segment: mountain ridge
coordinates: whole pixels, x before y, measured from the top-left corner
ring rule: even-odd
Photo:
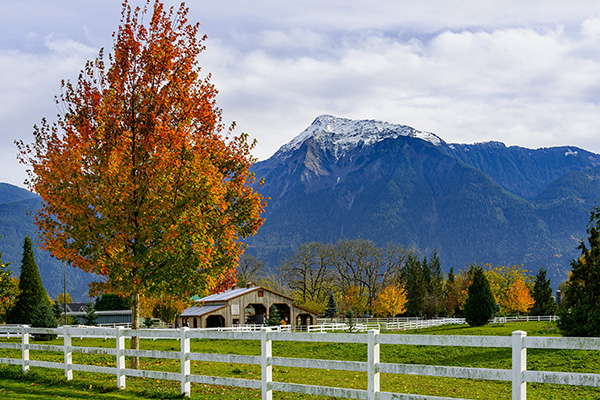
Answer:
[[[470,145],[448,144],[440,138],[433,144],[414,135],[391,134],[372,142],[337,140],[352,145],[336,151],[334,140],[317,142],[304,132],[321,132],[323,127],[318,116],[316,128],[309,128],[281,149],[286,149],[285,158],[280,150],[269,159],[255,164],[252,169],[258,179],[266,180],[259,191],[270,198],[265,215],[265,222],[255,237],[248,239],[249,253],[275,265],[294,247],[306,241],[333,241],[343,238],[362,237],[383,245],[390,241],[417,248],[426,253],[437,250],[447,271],[452,265],[456,270],[474,262],[501,264],[528,264],[534,271],[543,266],[551,270],[555,285],[566,277],[567,259],[575,257],[578,239],[583,237],[590,209],[600,197],[600,187],[587,184],[600,175],[598,168],[599,155],[571,146],[553,148],[529,149],[492,142]],[[407,133],[407,126],[390,124],[384,126],[400,126]],[[330,128],[329,138],[337,133]],[[364,119],[359,125],[373,123]]]

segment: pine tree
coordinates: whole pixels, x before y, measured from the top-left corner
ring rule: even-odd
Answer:
[[[553,315],[556,311],[556,305],[552,296],[552,289],[550,285],[550,279],[546,277],[546,271],[542,266],[535,278],[533,292],[533,296],[535,303],[530,312],[531,315],[545,316],[546,315]]]
[[[282,318],[276,306],[274,305],[270,307],[269,313],[269,317],[267,321],[267,325],[272,326],[276,326],[281,325]]]
[[[489,319],[493,316],[497,308],[489,283],[486,278],[481,267],[476,267],[474,273],[473,282],[468,289],[468,296],[464,308],[464,315],[467,323],[472,326],[482,326],[488,323]]]
[[[591,212],[590,220],[587,227],[588,239],[588,245],[582,240],[578,247],[581,251],[581,257],[571,261],[572,271],[564,295],[558,315],[559,315],[558,327],[565,336],[600,336],[600,206],[596,206]]]
[[[404,283],[407,294],[406,312],[405,316],[421,316],[423,313],[423,303],[427,291],[426,282],[426,277],[422,263],[415,257],[411,254],[409,254],[406,262],[401,274],[402,280]]]
[[[32,243],[30,238],[26,236],[23,247],[23,256],[21,266],[19,285],[20,293],[11,316],[11,322],[21,324],[31,324],[34,310],[43,299],[47,296],[40,277],[39,272],[34,256],[32,248]]]
[[[54,316],[50,302],[47,297],[41,298],[41,300],[33,311],[31,319],[31,326],[34,327],[51,328],[55,328],[58,326],[56,318]],[[52,340],[58,336],[54,334],[34,334],[33,336],[35,340]]]
[[[82,315],[83,324],[92,326],[96,324],[97,317],[93,304],[89,301],[86,305],[86,314]]]
[[[324,316],[328,318],[331,318],[335,317],[337,313],[336,304],[333,292],[331,292],[329,296],[329,298],[327,306],[325,311]]]

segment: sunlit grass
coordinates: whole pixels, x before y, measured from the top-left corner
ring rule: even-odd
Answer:
[[[22,374],[19,366],[1,365],[0,370],[0,395],[6,399],[14,398],[49,399],[63,398],[76,399],[164,399],[180,397],[180,382],[127,377],[127,389],[117,390],[115,375],[74,372],[74,380],[66,382],[63,370],[34,368],[26,375]],[[511,349],[489,348],[381,345],[381,362],[511,369]],[[511,382],[501,382],[403,375],[382,374],[380,388],[384,391],[472,399],[511,399]],[[600,373],[600,352],[530,349],[528,353],[528,369]],[[280,357],[313,358],[338,360],[367,361],[366,346],[361,344],[286,342],[273,342],[273,356]],[[273,371],[274,380],[293,383],[361,389],[367,388],[367,373],[280,367],[274,366]],[[558,336],[553,324],[546,322],[523,322],[473,328],[466,326],[451,326],[431,328],[404,333],[436,335],[484,335],[509,336],[514,330],[524,330],[531,336]],[[528,399],[556,400],[561,399],[600,399],[600,389],[557,385],[528,384]],[[261,376],[260,366],[228,363],[192,361],[192,374],[259,380]],[[212,340],[191,340],[192,352],[251,355],[260,355],[260,341]],[[192,399],[245,399],[262,397],[259,390],[197,384],[192,384]],[[159,371],[179,372],[180,360],[157,359],[143,359],[142,368]],[[115,366],[114,356],[73,353],[74,363]],[[179,352],[180,344],[175,340],[142,340],[141,349]],[[73,346],[98,347],[114,347],[114,339],[85,339],[73,338]],[[30,351],[30,359],[63,362],[63,353]],[[274,399],[326,399],[323,397],[274,392]],[[20,351],[0,349],[0,358],[20,358]],[[47,344],[63,344],[60,339]]]

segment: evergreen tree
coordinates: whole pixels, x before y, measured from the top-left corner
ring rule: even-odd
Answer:
[[[489,319],[493,316],[496,310],[496,303],[493,295],[491,291],[489,283],[486,278],[481,267],[476,267],[474,272],[473,281],[468,290],[468,296],[464,308],[464,315],[467,323],[472,326],[482,326],[488,323]]]
[[[552,289],[550,285],[550,279],[546,277],[546,271],[542,266],[535,278],[533,292],[533,296],[535,303],[530,312],[531,315],[545,316],[546,315],[553,315],[556,311],[556,305],[552,296]]]
[[[329,298],[327,306],[325,311],[324,316],[328,318],[331,318],[335,317],[337,313],[336,304],[333,292],[331,292],[329,296]]]
[[[22,259],[19,286],[20,292],[14,310],[11,314],[11,322],[21,324],[31,324],[34,310],[43,299],[46,299],[46,292],[43,286],[35,260],[32,248],[32,243],[30,238],[26,236],[23,247],[23,255]]]
[[[443,311],[444,307],[443,300],[443,274],[441,268],[441,264],[436,250],[434,250],[429,263],[424,257],[423,266],[426,288],[426,293],[423,300],[423,313],[427,318],[431,318],[435,316],[439,316]]]
[[[274,304],[269,310],[269,317],[267,321],[267,325],[272,326],[276,326],[281,325],[282,318],[276,306]]]
[[[422,263],[415,257],[411,254],[409,254],[407,260],[401,273],[401,277],[407,293],[406,316],[421,316],[423,313],[423,304],[427,289],[426,286],[426,279]]]
[[[97,317],[93,304],[89,301],[86,306],[87,310],[85,314],[81,317],[84,324],[92,326],[96,324]]]
[[[47,297],[43,297],[35,308],[32,314],[31,321],[31,327],[52,328],[56,328],[58,325],[56,318],[54,316],[50,302]],[[58,336],[54,334],[34,334],[33,337],[36,340],[52,340]]]
[[[578,247],[581,251],[581,257],[571,261],[572,270],[567,285],[558,315],[559,315],[558,327],[565,336],[600,336],[600,206],[596,206],[591,212],[590,220],[587,227],[588,239],[588,245],[582,240]]]
[[[94,309],[97,311],[120,310],[126,310],[131,308],[131,297],[124,298],[116,294],[110,293],[106,293],[98,297],[95,302]]]

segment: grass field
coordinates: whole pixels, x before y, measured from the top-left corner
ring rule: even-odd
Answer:
[[[32,368],[28,374],[23,375],[18,366],[0,365],[0,396],[4,399],[166,399],[181,397],[179,382],[127,377],[127,389],[116,389],[116,377],[112,375],[75,372],[73,381],[65,381],[62,370]],[[452,347],[381,345],[381,362],[511,369],[511,349]],[[381,374],[381,391],[473,399],[511,399],[511,382],[503,382],[401,375]],[[529,349],[527,367],[531,370],[600,373],[600,352]],[[284,342],[273,342],[273,356],[360,361],[367,361],[366,345],[358,344]],[[273,380],[315,385],[366,389],[367,382],[366,373],[342,371],[273,367]],[[558,336],[554,324],[546,322],[523,322],[473,328],[466,326],[444,326],[403,333],[408,334],[453,335],[486,335],[507,336],[516,330],[527,331],[529,336]],[[600,388],[591,388],[554,385],[528,384],[528,399],[567,400],[600,400]],[[192,352],[260,355],[260,341],[211,340],[192,340]],[[260,366],[226,363],[192,362],[192,373],[199,374],[260,380]],[[259,390],[192,384],[192,399],[249,399],[262,397]],[[73,353],[74,363],[114,366],[114,356],[92,355]],[[180,363],[175,360],[143,359],[143,369],[178,372]],[[179,342],[169,340],[143,340],[141,348],[146,350],[179,351]],[[91,339],[73,339],[73,346],[112,347],[115,340]],[[36,352],[31,350],[30,359],[62,361],[63,353]],[[274,392],[273,399],[326,399],[322,397]],[[0,357],[20,358],[20,351],[0,349]],[[50,344],[62,344],[59,340]]]

